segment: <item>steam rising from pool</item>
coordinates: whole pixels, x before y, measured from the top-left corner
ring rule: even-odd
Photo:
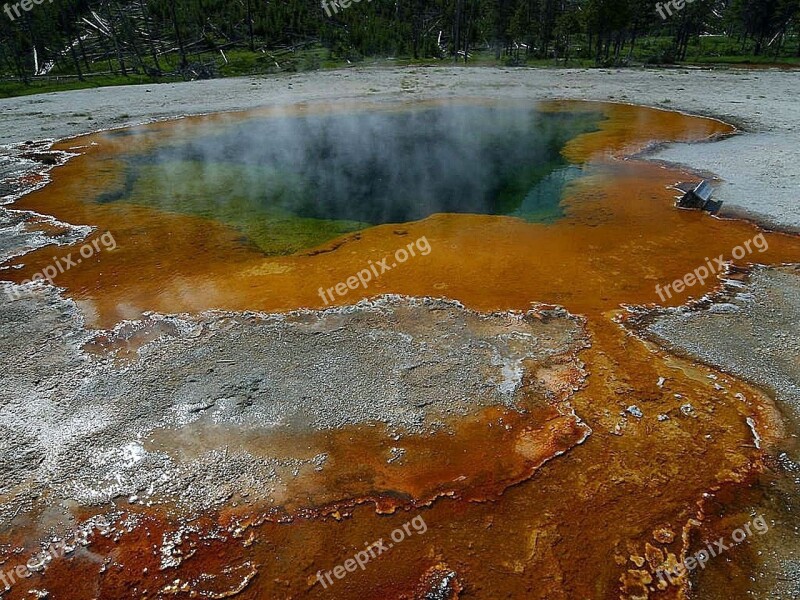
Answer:
[[[212,218],[237,227],[268,254],[290,253],[372,225],[415,221],[436,213],[465,213],[511,215],[531,221],[552,221],[562,216],[559,203],[565,184],[578,175],[580,168],[568,164],[560,153],[565,143],[580,133],[595,130],[601,114],[590,112],[542,112],[528,108],[480,106],[448,106],[404,111],[261,118],[225,124],[198,124],[146,153],[127,156],[125,186],[100,196],[99,202],[121,201]]]

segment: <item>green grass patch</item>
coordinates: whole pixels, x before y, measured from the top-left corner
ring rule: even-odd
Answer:
[[[46,78],[37,78],[27,84],[17,81],[0,81],[0,98],[4,98],[63,91],[113,86],[162,83],[180,80],[180,78],[155,78],[144,75],[132,75],[125,77],[118,75],[101,75],[93,76],[86,76],[84,82],[72,77],[60,79],[56,76],[50,76]]]

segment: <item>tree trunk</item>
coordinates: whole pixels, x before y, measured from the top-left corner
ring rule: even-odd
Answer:
[[[637,33],[635,30],[632,34],[630,48],[628,54],[627,60],[630,64],[634,52],[636,40],[637,40]]]
[[[470,34],[474,17],[475,8],[477,4],[477,0],[472,0],[470,7],[469,14],[466,25],[464,48],[464,63],[466,64],[468,60],[469,46],[470,38]]]
[[[179,50],[181,58],[181,68],[185,68],[188,64],[186,53],[181,35],[176,13],[176,0],[170,0],[170,11]]]
[[[461,17],[463,9],[463,0],[456,0],[456,8],[454,17],[453,30],[454,58],[454,62],[458,62],[458,52],[460,48],[461,26]]]
[[[114,20],[111,11],[110,3],[106,3],[107,15],[112,38],[113,45],[116,53],[122,75],[126,78],[128,75],[124,58],[120,47],[116,29],[114,25]]]
[[[79,60],[77,54],[75,50],[75,44],[70,42],[70,52],[78,77],[79,81],[84,81],[84,78],[81,69]]]
[[[156,74],[160,76],[162,72],[158,59],[158,55],[155,46],[155,36],[152,24],[152,19],[144,3],[144,0],[138,0],[148,34],[148,44],[152,60],[153,60]]]
[[[77,33],[77,37],[80,50],[83,61],[86,68],[87,72],[91,72],[91,67],[88,61],[86,54],[85,49],[82,38],[79,30]]]
[[[255,52],[254,39],[254,32],[252,15],[251,0],[246,0],[247,18],[248,22],[249,44],[249,48],[251,52]]]
[[[134,27],[129,20],[125,22],[126,16],[121,15],[118,9],[118,14],[120,17],[120,21],[123,25],[123,31],[129,34],[130,43],[133,50],[136,61],[141,69],[143,74],[147,74],[146,66],[143,61],[141,52],[140,52],[136,41],[137,33]]]

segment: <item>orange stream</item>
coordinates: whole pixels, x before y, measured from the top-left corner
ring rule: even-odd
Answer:
[[[191,597],[180,583],[195,580],[191,588],[205,598],[236,587],[253,568],[257,572],[236,598],[412,598],[425,571],[442,563],[457,572],[464,598],[561,598],[680,597],[686,589],[657,590],[646,572],[656,558],[683,552],[682,530],[702,509],[703,493],[747,483],[762,466],[763,452],[755,448],[746,417],[753,417],[767,447],[781,433],[780,419],[770,399],[750,386],[667,354],[628,335],[612,318],[623,304],[661,303],[655,291],[719,255],[730,261],[732,249],[759,234],[758,226],[676,209],[668,186],[697,176],[634,159],[621,160],[656,140],[702,140],[733,130],[717,121],[627,105],[589,105],[606,113],[601,131],[575,138],[564,151],[569,159],[589,165],[588,174],[571,187],[564,201],[568,216],[549,226],[500,216],[439,214],[417,222],[373,227],[313,252],[268,259],[242,242],[236,231],[208,220],[120,204],[100,205],[82,201],[120,179],[114,153],[136,141],[89,136],[61,144],[61,148],[99,143],[54,172],[54,182],[16,203],[19,207],[112,231],[119,248],[99,253],[56,280],[85,311],[89,325],[106,328],[147,311],[197,312],[209,309],[281,311],[325,306],[318,293],[424,235],[433,249],[338,300],[342,305],[384,293],[453,298],[476,310],[529,309],[533,302],[557,304],[586,317],[592,347],[579,354],[590,377],[568,402],[593,432],[585,442],[543,464],[563,440],[565,450],[577,441],[570,425],[558,421],[546,437],[548,453],[521,452],[520,439],[533,422],[560,417],[548,406],[527,417],[489,409],[472,421],[457,424],[452,440],[436,436],[404,440],[411,461],[402,472],[385,467],[386,438],[370,427],[356,428],[297,439],[266,438],[265,443],[333,453],[334,471],[287,490],[287,506],[324,488],[326,509],[296,513],[279,523],[275,513],[236,497],[220,514],[206,515],[185,543],[197,552],[179,568],[160,571],[157,544],[176,521],[164,511],[142,509],[145,523],[116,542],[101,538],[91,545],[92,553],[57,562],[36,580],[63,598]],[[414,534],[368,566],[323,589],[314,576],[319,569],[328,570],[420,513],[429,528],[423,536]],[[800,240],[795,236],[764,232],[769,250],[750,254],[736,264],[800,262]],[[355,483],[363,465],[382,473],[384,489],[406,490],[396,497],[377,498]],[[27,255],[14,279],[20,282],[52,261],[52,248]],[[246,523],[243,533],[226,541],[200,538],[216,524]],[[666,301],[675,307],[714,288],[714,278]],[[426,482],[413,465],[438,460],[442,462]],[[622,416],[626,407],[635,404],[645,413],[643,419]],[[585,103],[553,103],[549,110],[580,109]],[[466,482],[446,490],[435,486],[447,479]],[[190,118],[179,124],[150,125],[154,131],[192,123]],[[679,406],[690,401],[695,413],[683,416]],[[96,557],[110,557],[110,565],[101,571]],[[219,575],[205,583],[197,579],[204,572]]]

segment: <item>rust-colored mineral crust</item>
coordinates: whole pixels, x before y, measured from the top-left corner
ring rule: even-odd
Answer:
[[[301,254],[268,258],[242,242],[238,232],[204,218],[82,201],[123,180],[114,155],[133,139],[92,136],[57,146],[85,145],[84,154],[53,170],[53,182],[19,201],[15,207],[50,215],[61,239],[78,235],[57,223],[88,224],[114,233],[118,246],[59,276],[60,294],[48,287],[1,306],[0,335],[10,368],[2,372],[2,495],[1,572],[8,573],[41,551],[39,544],[87,527],[90,534],[1,595],[14,600],[49,593],[53,599],[192,598],[538,598],[552,600],[687,597],[686,579],[663,582],[657,572],[683,560],[730,490],[743,491],[757,476],[784,428],[772,400],[762,391],[716,369],[674,355],[622,327],[623,305],[653,308],[656,284],[667,284],[760,233],[755,225],[674,209],[670,186],[693,175],[625,157],[659,140],[706,140],[733,130],[717,121],[633,106],[550,104],[548,110],[600,109],[607,117],[599,131],[571,140],[564,153],[585,170],[562,199],[566,216],[550,225],[491,215],[439,214],[409,224],[376,226]],[[424,235],[433,250],[327,308],[318,297],[320,282],[346,281],[370,258],[381,257]],[[734,264],[800,262],[798,237],[764,232],[769,250]],[[425,518],[425,533],[413,532],[359,569],[347,560],[419,516]],[[21,282],[53,260],[52,246],[27,254],[7,276]],[[716,278],[670,297],[665,305],[678,306],[717,287]],[[88,525],[100,514],[111,522],[102,530]],[[339,571],[324,587],[319,576]]]

